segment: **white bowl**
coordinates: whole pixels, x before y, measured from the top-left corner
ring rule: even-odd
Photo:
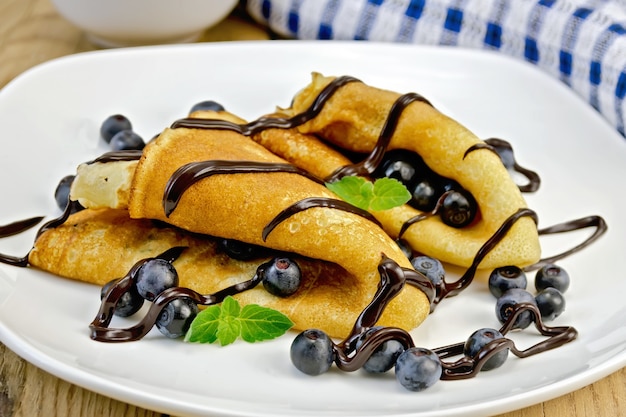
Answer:
[[[236,6],[238,0],[69,0],[52,0],[53,4],[62,16],[87,33],[91,42],[103,47],[111,47],[190,42],[199,38],[203,31],[224,19]]]

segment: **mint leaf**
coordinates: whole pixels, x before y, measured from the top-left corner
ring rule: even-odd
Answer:
[[[359,208],[366,210],[378,211],[387,210],[402,205],[410,200],[411,195],[404,185],[400,181],[390,178],[379,178],[373,183],[362,177],[354,176],[346,176],[332,183],[326,183],[326,187],[336,194],[345,201]]]
[[[330,183],[326,183],[326,187],[347,202],[362,209],[367,210],[372,196],[370,191],[374,188],[363,187],[368,181],[361,177],[353,176],[346,176],[337,181]]]
[[[293,322],[285,315],[275,310],[257,305],[248,305],[241,308],[239,302],[228,295],[221,304],[208,307],[199,313],[192,323],[185,337],[186,342],[209,343],[219,342],[223,346],[230,344],[240,337],[245,341],[252,343],[258,341],[269,340],[280,336],[293,326]]]
[[[196,318],[192,322],[190,327],[185,336],[185,341],[189,342],[212,343],[217,340],[218,327],[220,322],[219,317],[220,319],[221,306],[217,305],[213,305],[208,307],[197,314]]]
[[[233,297],[226,297],[221,305],[221,309],[217,331],[218,342],[223,346],[233,343],[238,337],[241,332],[241,325],[238,319],[241,309],[239,303]]]
[[[269,340],[282,335],[293,326],[293,322],[288,317],[277,311],[257,305],[247,305],[242,309],[240,317],[241,329],[241,338],[246,341],[252,343],[258,341]]]
[[[373,185],[373,198],[370,202],[370,209],[374,211],[381,211],[396,207],[406,203],[411,199],[411,194],[401,182],[392,178],[378,178]]]

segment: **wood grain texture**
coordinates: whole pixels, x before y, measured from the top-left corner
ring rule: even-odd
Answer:
[[[25,361],[0,343],[0,416],[31,417],[72,417],[93,416],[116,417],[156,417],[162,414],[121,402],[86,390],[55,377]],[[61,56],[97,49],[86,40],[85,34],[57,15],[49,0],[0,0],[0,88],[21,73],[36,65]],[[556,399],[502,415],[499,417],[560,417],[565,416],[584,417],[605,417],[626,416],[626,367],[589,386]],[[204,33],[200,42],[239,40],[265,40],[271,38],[265,30],[256,26],[236,11],[229,19]]]

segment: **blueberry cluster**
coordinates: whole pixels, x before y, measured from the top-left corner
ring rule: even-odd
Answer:
[[[518,267],[510,266],[495,269],[490,275],[488,282],[490,292],[497,298],[496,307],[496,316],[501,323],[505,322],[512,312],[516,304],[527,303],[534,305],[539,309],[542,321],[552,321],[565,310],[565,299],[563,295],[570,285],[570,277],[566,270],[555,264],[546,264],[536,272],[534,284],[537,293],[534,297],[527,289],[527,280],[526,273]],[[527,327],[535,320],[531,311],[526,311],[519,315],[512,328],[522,329]]]
[[[100,132],[101,137],[114,151],[133,150],[140,150],[145,147],[145,143],[142,137],[133,130],[132,124],[126,116],[119,114],[115,114],[106,118],[102,124],[101,123]]]
[[[169,260],[158,258],[150,258],[141,263],[139,267],[134,270],[132,276],[132,285],[119,297],[115,307],[114,314],[121,317],[128,317],[138,312],[146,301],[152,302],[165,290],[178,286],[179,280],[177,271]],[[191,299],[187,297],[178,297],[167,303],[160,313],[156,325],[160,332],[170,338],[177,338],[184,335],[199,311],[197,304]],[[101,299],[106,298],[109,292],[113,290],[119,279],[115,279],[104,285],[101,291]]]
[[[101,125],[100,130],[100,137],[110,146],[113,151],[136,150],[142,150],[146,144],[143,138],[135,131],[129,118],[122,114],[113,114],[105,119]],[[196,103],[190,108],[189,113],[203,110],[220,111],[224,111],[224,107],[215,101],[211,100],[207,100]]]
[[[390,329],[379,326],[356,329],[357,334],[340,343],[335,343],[323,330],[311,329],[301,332],[292,343],[290,353],[292,364],[302,372],[309,375],[319,375],[328,371],[334,362],[343,370],[355,370],[354,366],[344,366],[354,361],[366,372],[378,374],[394,369],[396,379],[405,388],[412,391],[423,391],[442,379],[467,378],[478,372],[496,369],[505,363],[511,350],[519,357],[527,353],[516,349],[512,341],[504,336],[510,329],[524,329],[534,322],[541,328],[544,321],[552,320],[563,312],[565,304],[562,293],[569,287],[569,277],[566,271],[557,265],[550,264],[544,266],[536,272],[535,283],[538,293],[536,297],[526,290],[527,280],[525,272],[517,267],[496,268],[491,274],[489,280],[489,290],[497,299],[496,316],[503,326],[500,330],[487,327],[476,330],[462,343],[432,350],[414,346],[409,334],[397,328],[391,333]],[[416,270],[426,276],[436,286],[445,286],[445,273],[443,265],[436,259],[426,256],[416,256],[410,260]],[[462,355],[456,362],[446,362],[445,358]],[[549,330],[545,333],[541,330],[543,335],[552,335]],[[539,319],[534,314],[541,314]]]
[[[170,338],[177,338],[185,335],[199,311],[198,304],[207,305],[221,303],[226,296],[233,295],[252,288],[262,282],[265,289],[272,294],[279,297],[286,297],[292,295],[299,289],[301,280],[301,270],[296,262],[287,257],[276,257],[260,265],[254,277],[247,281],[228,287],[213,294],[201,295],[191,290],[180,287],[178,274],[172,263],[185,248],[173,248],[158,257],[141,260],[131,269],[126,277],[112,280],[102,287],[100,295],[101,301],[110,300],[114,302],[113,314],[119,317],[130,317],[141,309],[146,301],[156,303],[165,303],[158,313],[157,319],[154,323],[161,333]],[[126,284],[130,277],[130,285]],[[178,294],[172,298],[173,292]]]
[[[423,391],[442,379],[445,369],[456,369],[459,362],[466,368],[480,362],[480,372],[499,368],[508,358],[509,349],[492,348],[506,341],[505,336],[497,329],[483,328],[476,331],[463,343],[461,352],[464,358],[452,364],[443,361],[439,351],[413,345],[405,340],[399,340],[379,337],[386,331],[382,326],[375,326],[364,330],[356,339],[354,358],[370,339],[375,347],[362,365],[362,369],[368,373],[379,374],[394,369],[396,380],[405,388],[411,391]],[[352,347],[343,343],[337,344],[324,332],[318,329],[308,329],[297,335],[290,348],[290,358],[296,368],[307,375],[316,376],[327,372],[333,364],[341,362],[341,357],[346,357]]]
[[[113,151],[136,150],[142,150],[146,144],[142,136],[136,133],[129,118],[122,114],[113,114],[105,119],[100,126],[100,137]],[[54,197],[58,207],[64,211],[68,204],[71,185],[75,177],[74,175],[67,175],[60,180],[54,192]],[[225,111],[224,107],[218,102],[211,100],[205,100],[195,104],[190,108],[189,113],[196,111],[208,110],[213,111]],[[73,211],[81,209],[80,205],[76,204],[73,208]]]
[[[140,150],[145,147],[145,143],[141,136],[133,131],[131,122],[126,116],[119,114],[108,116],[100,126],[100,136],[114,151],[131,150]],[[65,210],[69,202],[69,196],[71,187],[76,175],[67,175],[60,180],[54,192],[54,197],[58,207],[62,210]],[[83,208],[76,203],[73,207],[73,211]]]
[[[473,196],[457,182],[436,173],[430,168],[418,154],[405,150],[399,149],[386,152],[384,158],[379,167],[374,173],[373,177],[385,177],[397,179],[406,186],[412,197],[408,204],[421,211],[428,212],[436,210],[444,223],[452,227],[461,228],[470,224],[474,219],[478,211],[478,206]]]

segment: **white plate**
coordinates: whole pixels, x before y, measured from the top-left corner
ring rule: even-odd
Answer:
[[[244,117],[254,118],[278,106],[287,106],[293,94],[308,83],[310,71],[358,77],[369,84],[403,92],[417,91],[483,137],[499,136],[512,142],[522,163],[538,171],[544,177],[541,190],[527,199],[540,215],[540,227],[592,214],[602,215],[609,223],[609,232],[592,247],[560,263],[574,276],[566,311],[555,323],[576,326],[581,336],[570,345],[526,359],[510,358],[502,368],[465,381],[442,382],[424,393],[412,393],[401,388],[391,373],[381,378],[336,371],[314,378],[300,374],[290,363],[288,351],[293,334],[254,346],[241,342],[224,348],[167,340],[153,333],[139,343],[105,344],[89,340],[88,327],[98,308],[99,289],[32,270],[0,265],[0,340],[27,360],[57,376],[97,392],[147,408],[178,415],[277,416],[423,416],[481,415],[505,412],[556,397],[595,381],[626,365],[626,308],[623,300],[626,284],[621,267],[625,232],[623,180],[626,176],[626,142],[593,110],[561,84],[528,65],[493,54],[454,49],[356,43],[254,42],[113,50],[66,57],[28,71],[0,91],[0,124],[2,128],[0,225],[37,214],[58,215],[52,196],[59,179],[104,150],[98,141],[98,124],[113,112],[129,115],[139,133],[148,138],[181,116],[197,101],[213,98]],[[413,335],[418,345],[434,347],[464,340],[475,328],[498,325],[494,313],[494,300],[480,282],[458,297],[446,301]],[[0,241],[0,253],[25,255],[32,241],[32,232]],[[575,234],[561,239],[546,239],[548,253],[571,246]],[[532,336],[512,335],[523,348],[539,339],[531,331]]]

